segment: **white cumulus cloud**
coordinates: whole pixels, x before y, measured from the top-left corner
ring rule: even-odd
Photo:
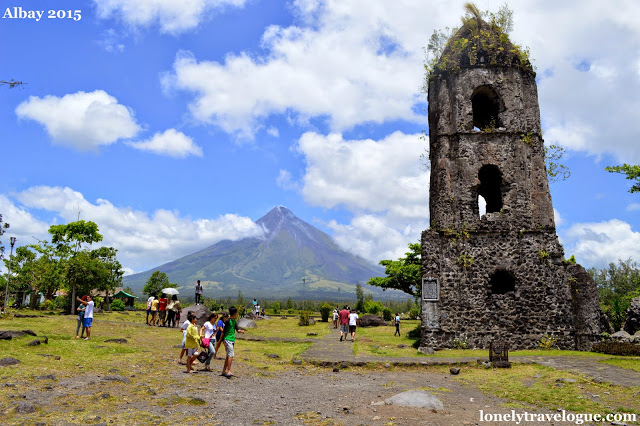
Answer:
[[[115,15],[127,24],[134,27],[145,27],[158,24],[161,32],[173,34],[177,34],[197,27],[200,22],[205,19],[210,11],[228,6],[241,7],[245,4],[246,0],[191,0],[185,1],[163,0],[94,0],[100,17],[105,18]]]
[[[421,232],[428,227],[429,219],[428,197],[429,173],[420,165],[420,155],[425,152],[425,143],[418,134],[407,134],[396,132],[379,141],[370,139],[360,140],[346,140],[339,134],[322,135],[308,131],[299,140],[295,148],[304,156],[306,167],[300,183],[302,196],[309,204],[326,208],[342,207],[354,214],[351,222],[345,225],[332,221],[328,225],[333,231],[335,240],[343,247],[372,261],[402,256],[407,249],[407,244],[419,240]]]
[[[140,129],[130,109],[118,103],[117,99],[102,90],[97,90],[89,93],[81,91],[61,97],[51,96],[39,97],[33,96],[16,107],[16,113],[19,118],[35,120],[44,126],[55,143],[82,150],[93,150],[103,145],[109,145],[120,139],[130,138],[136,135]]]
[[[203,218],[197,219],[181,216],[179,212],[160,209],[153,212],[147,212],[116,206],[107,200],[99,199],[94,202],[87,201],[82,194],[67,187],[37,186],[15,194],[15,201],[0,196],[0,207],[5,214],[4,219],[10,222],[12,231],[27,235],[32,232],[39,238],[47,238],[48,225],[34,218],[27,212],[31,209],[42,210],[53,214],[62,224],[77,220],[79,210],[81,219],[95,222],[104,238],[102,244],[115,247],[118,251],[118,258],[127,271],[142,271],[192,253],[224,239],[236,240],[247,237],[260,236],[264,233],[251,219],[234,214],[225,214],[215,218]],[[17,212],[14,219],[13,211]]]
[[[613,219],[608,221],[595,223],[581,223],[572,225],[564,237],[568,241],[565,245],[565,251],[567,256],[574,254],[579,262],[585,266],[603,268],[611,262],[615,262],[619,259],[625,260],[629,258],[640,259],[640,232],[633,231],[630,224],[618,219]]]
[[[164,132],[155,134],[151,139],[145,141],[135,142],[128,142],[127,144],[137,149],[142,150],[149,151],[160,155],[164,155],[177,158],[184,158],[191,155],[200,157],[203,155],[202,150],[199,146],[195,144],[191,138],[183,133],[173,129],[169,129]]]

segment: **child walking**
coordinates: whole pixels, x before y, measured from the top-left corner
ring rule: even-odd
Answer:
[[[186,365],[187,373],[192,373],[196,372],[191,368],[193,362],[197,357],[198,354],[197,349],[199,346],[200,339],[200,335],[197,328],[195,324],[197,320],[196,316],[189,312],[188,318],[190,318],[190,323],[187,329],[185,347],[187,351],[187,358]]]
[[[231,368],[234,355],[235,333],[237,331],[244,334],[244,330],[237,328],[237,318],[238,312],[236,306],[231,306],[229,309],[229,317],[225,322],[223,333],[222,332],[226,356],[221,376],[228,378],[234,377],[231,373]]]

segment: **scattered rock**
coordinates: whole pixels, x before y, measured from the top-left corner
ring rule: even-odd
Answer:
[[[7,366],[19,364],[22,362],[20,360],[11,357],[8,357],[0,359],[0,366]]]
[[[278,359],[281,357],[277,354],[273,353],[271,354],[267,354],[268,358],[274,359]]]
[[[36,339],[32,341],[25,346],[37,346],[41,344],[41,341],[38,339]]]
[[[0,339],[5,340],[11,340],[12,338],[16,338],[24,336],[26,333],[22,331],[14,331],[8,330],[10,331],[0,331]]]
[[[246,318],[242,318],[240,319],[239,319],[237,324],[238,328],[247,329],[257,328],[257,324],[253,320]]]
[[[418,352],[428,355],[431,355],[435,353],[434,349],[431,347],[424,346],[420,346],[418,349]]]
[[[560,378],[555,380],[557,381],[555,382],[560,383],[562,382],[567,383],[576,383],[576,381],[575,379],[565,378]]]
[[[303,361],[298,358],[294,358],[292,362],[293,362],[293,364],[297,365],[301,365]]]
[[[211,313],[207,307],[203,305],[199,304],[197,305],[193,305],[188,307],[183,310],[181,314],[181,318],[187,318],[188,312],[192,312],[196,315],[198,327],[202,327],[208,318]]]
[[[47,344],[48,344],[48,337],[45,336],[43,341],[41,342]]]
[[[108,381],[116,381],[124,383],[130,383],[130,382],[129,378],[118,375],[111,375],[109,376],[105,376],[103,379],[103,380]]]
[[[387,326],[388,324],[384,319],[380,317],[375,315],[367,314],[368,315],[364,315],[359,318],[361,328],[362,327],[368,327]]]
[[[407,407],[424,408],[435,410],[442,410],[444,407],[442,401],[428,392],[420,390],[409,390],[393,396],[385,400],[385,404],[390,405],[394,405]]]
[[[634,339],[633,338],[627,331],[621,330],[617,332],[612,334],[611,335],[610,337],[619,341],[624,342],[630,342]]]
[[[37,375],[36,380],[56,380],[56,378],[53,374],[49,374],[47,375],[38,376]]]
[[[396,348],[405,348],[409,346],[405,344],[400,344],[396,346],[398,347]]]
[[[34,337],[38,335],[33,331],[31,330],[26,329],[28,330],[23,330],[22,332],[29,335],[34,336]]]
[[[460,372],[460,368],[456,367],[451,367],[450,370],[449,370],[452,375],[458,375]]]
[[[36,409],[32,404],[26,403],[19,403],[16,407],[16,412],[20,414],[29,414],[33,413],[37,410]]]
[[[345,369],[347,369],[349,366],[350,365],[346,362],[342,362],[340,366],[340,368]]]
[[[337,367],[333,367],[333,372],[336,373],[340,371],[341,370]]]
[[[632,299],[632,300],[629,308],[626,315],[626,319],[623,328],[629,335],[637,334],[640,330],[640,297],[636,297]]]
[[[497,368],[509,368],[511,367],[511,363],[508,361],[495,361],[494,363],[493,361],[493,366]]]
[[[126,339],[122,338],[117,338],[113,339],[109,339],[104,341],[106,343],[110,342],[113,343],[117,343],[121,344],[128,343],[128,342]]]
[[[384,368],[390,368],[391,366],[391,364],[387,363],[385,363],[384,366]]]
[[[307,333],[307,336],[316,336],[319,334],[316,332],[311,332]]]

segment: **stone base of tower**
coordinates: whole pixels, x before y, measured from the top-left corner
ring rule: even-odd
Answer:
[[[432,282],[438,281],[438,300],[422,300],[422,331],[421,346],[437,348],[452,348],[464,345],[469,348],[487,348],[492,340],[506,340],[512,349],[537,348],[543,338],[555,339],[555,348],[589,350],[594,343],[601,340],[601,333],[609,330],[608,324],[598,305],[598,296],[595,283],[582,267],[563,260],[563,250],[556,237],[555,229],[517,230],[492,229],[493,224],[486,222],[476,229],[424,231],[422,237],[423,277]]]

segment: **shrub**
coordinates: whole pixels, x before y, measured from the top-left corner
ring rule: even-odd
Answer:
[[[468,344],[467,343],[467,339],[465,338],[455,338],[453,341],[453,345],[455,349],[467,349]]]
[[[539,343],[540,348],[545,350],[552,349],[553,347],[556,343],[558,339],[557,337],[551,336],[547,334],[545,334],[541,339]]]
[[[277,300],[275,303],[274,301],[271,307],[274,315],[276,315],[280,314],[280,311],[281,307],[279,302]]]
[[[57,308],[62,310],[66,313],[68,313],[70,309],[70,299],[66,296],[59,296],[55,298],[54,303],[56,307]]]
[[[626,343],[610,341],[596,344],[592,347],[591,351],[612,355],[625,355],[640,356],[640,345],[630,343]]]
[[[391,321],[393,318],[393,313],[391,309],[387,307],[386,307],[382,310],[383,318],[386,321]]]
[[[111,310],[116,311],[124,311],[125,309],[125,303],[120,299],[114,299],[110,306]]]
[[[309,318],[310,314],[310,312],[308,311],[300,311],[299,314],[299,326],[309,326],[310,324]]]
[[[294,309],[288,309],[287,312],[289,314],[294,314],[295,310],[294,312]]]
[[[419,314],[420,313],[418,308],[412,308],[409,313],[409,316],[411,320],[416,320]]]
[[[365,312],[370,314],[377,315],[384,309],[384,307],[381,302],[379,302],[371,300],[366,300],[364,303],[364,310]]]
[[[146,309],[146,302],[134,302],[134,310],[140,310],[145,311]]]
[[[333,308],[332,306],[326,303],[323,303],[319,308],[321,316],[321,321],[324,322],[328,322],[330,313],[332,312]]]
[[[44,301],[41,306],[41,309],[51,311],[55,308],[55,303],[51,300],[48,299]]]

